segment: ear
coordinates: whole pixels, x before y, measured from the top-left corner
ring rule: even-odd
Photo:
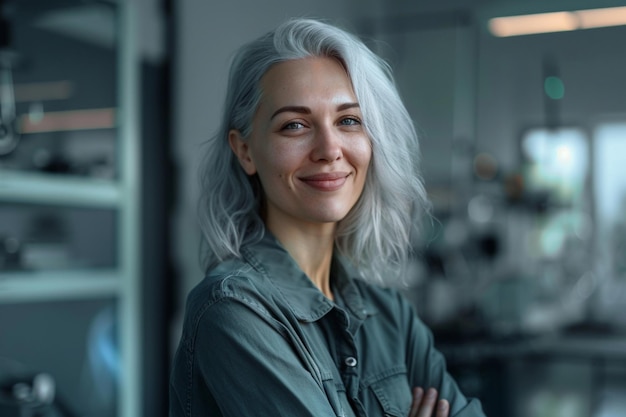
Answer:
[[[248,175],[252,175],[256,173],[256,167],[251,157],[248,143],[244,140],[241,134],[238,130],[230,129],[228,137],[230,146],[232,150],[237,157],[241,165],[244,170]]]

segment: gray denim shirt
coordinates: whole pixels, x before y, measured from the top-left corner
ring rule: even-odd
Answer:
[[[197,417],[201,416],[258,417],[392,416],[407,417],[412,399],[411,386],[434,387],[451,403],[450,416],[484,416],[479,401],[466,399],[445,368],[445,360],[434,347],[431,333],[414,312],[410,304],[395,291],[370,285],[357,278],[358,274],[347,263],[336,257],[331,270],[331,283],[335,300],[331,301],[319,291],[275,238],[268,232],[261,242],[242,248],[242,258],[225,261],[212,271],[192,291],[188,297],[182,335],[175,357],[170,382],[170,417]]]

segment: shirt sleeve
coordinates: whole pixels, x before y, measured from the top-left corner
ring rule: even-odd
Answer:
[[[175,380],[171,386],[171,406],[170,417],[190,417],[219,415],[228,417],[257,416],[323,417],[336,415],[325,393],[324,385],[314,377],[304,364],[302,356],[292,344],[288,329],[282,324],[254,306],[233,298],[223,298],[207,308],[196,322],[194,327],[183,340],[175,358],[174,369]]]
[[[433,387],[439,391],[439,398],[448,400],[450,404],[450,417],[485,417],[479,399],[467,399],[462,393],[457,384],[446,369],[446,363],[442,354],[435,348],[431,331],[419,318],[407,301],[401,301],[404,319],[408,330],[407,341],[407,365],[411,386],[420,386],[425,389]]]

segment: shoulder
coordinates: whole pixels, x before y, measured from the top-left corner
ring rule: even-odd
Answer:
[[[217,267],[206,274],[202,281],[197,284],[190,292],[187,298],[185,313],[185,327],[196,327],[199,321],[206,319],[208,311],[213,311],[223,309],[231,309],[241,307],[250,308],[260,313],[268,312],[267,300],[273,299],[273,287],[264,275],[242,260],[234,258],[222,263]]]

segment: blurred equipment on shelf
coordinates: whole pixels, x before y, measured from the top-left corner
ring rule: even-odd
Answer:
[[[54,378],[50,375],[46,373],[39,373],[32,375],[10,375],[4,376],[0,367],[0,416],[13,417],[74,417],[77,415],[71,411],[67,405],[58,395]]]
[[[109,44],[90,45],[78,42],[72,37],[73,47],[69,49],[66,30],[70,24],[50,24],[65,12],[46,2],[36,2],[29,6],[24,2],[7,2],[0,0],[0,170],[30,171],[109,179],[116,178],[117,139],[117,113],[118,97],[115,89],[107,88],[116,83],[116,49]],[[87,8],[100,16],[114,32],[114,10],[104,4]],[[69,53],[73,54],[71,59],[64,58]],[[93,83],[95,73],[99,83]],[[73,68],[82,68],[78,74]]]
[[[0,156],[10,153],[16,147],[19,140],[16,123],[16,107],[12,72],[16,59],[16,54],[11,49],[10,39],[11,37],[11,28],[9,19],[4,14],[4,6],[0,8]]]
[[[82,268],[113,268],[117,257],[114,243],[117,232],[115,228],[117,215],[112,210],[74,207],[34,206],[19,204],[1,204],[0,209],[0,271],[43,271],[74,270]],[[94,244],[93,235],[99,236],[98,244]]]
[[[21,242],[16,238],[12,236],[4,236],[0,235],[0,270],[13,270],[21,268]]]

